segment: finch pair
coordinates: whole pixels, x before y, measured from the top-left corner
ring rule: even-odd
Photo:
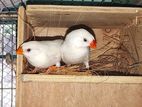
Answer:
[[[89,49],[92,48],[96,48],[96,38],[87,30],[83,28],[81,28],[73,30],[66,35],[64,40],[60,39],[47,41],[31,41],[23,43],[17,50],[16,49],[17,54],[21,54],[25,56],[29,63],[35,67],[40,68],[46,68],[56,65],[56,67],[60,67],[61,66],[60,61],[61,63],[61,59],[65,64],[69,65],[74,64],[84,63],[85,67],[88,68],[89,68],[89,57],[90,53]]]

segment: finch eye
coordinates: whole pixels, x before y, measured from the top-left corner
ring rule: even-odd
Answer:
[[[27,52],[30,52],[32,50],[29,48],[28,47]]]
[[[87,42],[87,39],[86,38],[82,39],[85,41],[83,42]]]

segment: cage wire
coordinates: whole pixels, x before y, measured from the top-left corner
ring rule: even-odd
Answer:
[[[15,107],[15,97],[16,91],[15,93],[16,85],[16,80],[15,76],[16,68],[16,54],[15,49],[16,51],[16,45],[17,25],[17,20],[12,17],[9,15],[1,14],[0,21],[0,107]]]

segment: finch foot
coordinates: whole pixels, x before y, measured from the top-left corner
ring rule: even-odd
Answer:
[[[51,66],[47,69],[50,71],[56,71],[57,69],[57,67],[55,66]]]
[[[47,74],[53,74],[50,72],[54,72],[58,70],[56,69],[59,68],[55,66],[52,66],[48,67],[48,69],[44,72]]]
[[[50,66],[50,68],[49,66],[45,73],[48,74],[53,74],[60,73],[60,69],[61,71],[64,67],[65,66],[58,67],[54,66]]]

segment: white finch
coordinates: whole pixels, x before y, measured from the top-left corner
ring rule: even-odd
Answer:
[[[63,41],[64,40],[59,39],[58,40],[46,41],[31,41],[23,43],[21,46],[20,45],[16,52],[18,53],[16,54],[23,54],[27,59],[30,64],[36,67],[41,68],[45,68],[49,67],[53,65],[56,65],[56,67],[60,67],[61,54],[60,53],[60,47]]]
[[[75,64],[84,63],[87,69],[88,67],[89,69],[89,48],[96,48],[96,40],[93,35],[86,30],[86,29],[81,28],[79,29],[74,30],[67,34],[63,43],[61,47],[62,59],[67,65]]]

